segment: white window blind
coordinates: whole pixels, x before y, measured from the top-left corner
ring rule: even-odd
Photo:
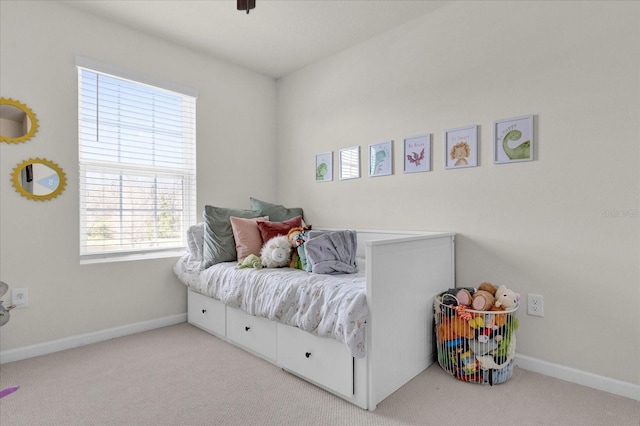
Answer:
[[[195,220],[196,188],[195,147],[195,97],[118,77],[79,66],[79,117],[80,251],[81,263],[174,255],[186,246],[186,230]]]

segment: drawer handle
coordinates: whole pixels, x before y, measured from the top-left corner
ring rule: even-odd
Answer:
[[[202,309],[202,313],[205,314],[207,312],[206,309]]]
[[[310,358],[311,354],[310,352],[306,352],[305,355],[306,358]]]
[[[250,329],[250,327],[249,326],[245,326],[245,331],[249,331]]]

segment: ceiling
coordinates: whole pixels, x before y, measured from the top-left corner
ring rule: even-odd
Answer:
[[[65,4],[125,25],[205,54],[234,63],[268,76],[278,78],[436,10],[451,1],[412,0],[256,0],[256,8],[247,13],[236,9],[236,0],[60,0]]]

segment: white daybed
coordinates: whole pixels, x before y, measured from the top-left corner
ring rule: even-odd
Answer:
[[[421,372],[434,362],[433,319],[433,304],[435,295],[455,286],[454,234],[443,232],[404,232],[357,230],[358,256],[364,259],[368,316],[364,330],[365,356],[357,359],[342,341],[318,336],[289,325],[252,315],[199,292],[203,287],[196,285],[198,277],[198,259],[189,259],[188,253],[174,267],[174,272],[188,287],[188,322],[273,363],[278,366],[364,409],[375,410],[377,404]]]

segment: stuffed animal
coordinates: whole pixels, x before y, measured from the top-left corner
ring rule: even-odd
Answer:
[[[494,306],[502,309],[506,310],[514,308],[518,305],[520,299],[520,295],[514,292],[503,285],[502,285],[497,288],[495,296],[496,300]]]
[[[487,282],[483,282],[478,286],[478,290],[483,290],[488,292],[491,293],[492,297],[493,295],[494,297],[497,289],[496,285],[495,287],[492,283]]]
[[[507,365],[515,355],[516,347],[516,337],[514,334],[507,346],[505,360],[501,359],[502,363],[501,364],[497,364],[493,356],[489,355],[484,355],[476,356],[480,364],[480,368],[484,370],[491,369],[501,369],[507,366]]]
[[[436,332],[437,340],[438,338],[438,343],[442,343],[446,341],[450,341],[455,339],[458,337],[454,333],[453,327],[451,325],[449,318],[443,316],[440,323],[437,328]]]
[[[304,269],[303,263],[301,259],[300,252],[304,250],[302,246],[304,243],[304,228],[300,227],[295,227],[288,231],[287,237],[291,245],[294,249],[292,253],[291,259],[289,267],[299,269]]]
[[[239,269],[244,268],[250,268],[261,269],[262,267],[261,259],[257,256],[253,254],[250,254],[240,262],[239,261],[238,265],[235,267]]]
[[[498,342],[494,340],[486,340],[482,341],[474,339],[470,339],[469,342],[470,349],[477,355],[475,356],[481,355],[485,355],[498,348]]]
[[[469,339],[474,338],[474,330],[471,328],[466,320],[457,315],[451,318],[451,326],[455,334],[455,335]]]
[[[485,290],[477,290],[473,295],[471,305],[472,309],[480,311],[487,311],[491,309],[494,305],[495,299],[493,295],[489,292]]]
[[[465,287],[463,288],[451,288],[444,292],[441,296],[442,304],[447,305],[463,305],[470,306],[472,301],[472,296],[476,289],[469,287]],[[452,296],[454,297],[446,297],[446,295]]]
[[[470,306],[472,301],[473,289],[469,289],[463,288],[458,290],[455,294],[455,296],[458,301],[459,305],[463,305]]]
[[[298,247],[303,242],[302,239],[304,231],[304,227],[294,227],[289,230],[287,234],[287,237],[292,247]]]
[[[286,236],[280,235],[270,239],[263,245],[260,255],[262,266],[269,268],[276,268],[288,266],[290,261],[292,249],[289,239]]]

